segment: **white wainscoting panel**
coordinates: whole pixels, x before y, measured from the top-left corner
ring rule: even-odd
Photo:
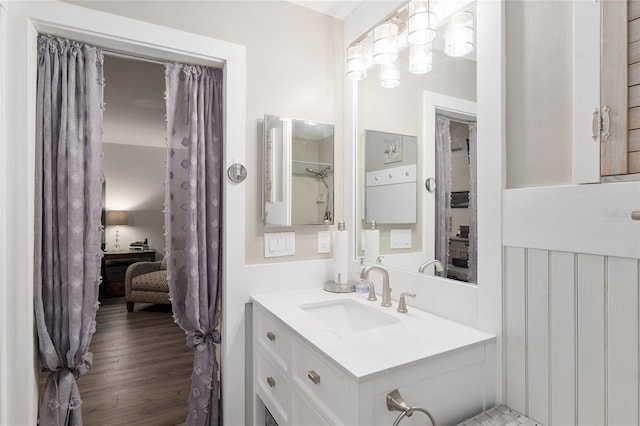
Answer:
[[[576,414],[576,301],[576,287],[575,283],[576,255],[572,253],[558,252],[550,252],[550,298],[549,302],[550,314],[549,322],[551,331],[550,336],[550,413],[549,424],[564,425],[575,424]]]
[[[545,250],[529,249],[527,253],[527,325],[527,352],[528,366],[527,370],[528,396],[528,415],[545,425],[549,423],[549,252]]]
[[[639,424],[640,322],[639,263],[638,259],[505,246],[504,253],[504,379],[505,403],[544,425],[599,425],[618,426]]]
[[[505,303],[504,309],[505,329],[503,334],[504,338],[505,355],[504,360],[506,381],[504,390],[505,402],[512,408],[522,413],[527,411],[526,402],[527,398],[526,393],[527,388],[526,381],[527,362],[526,345],[526,267],[525,250],[520,248],[506,248],[504,255],[504,264],[509,266],[505,271],[505,287],[503,292]]]
[[[638,424],[638,332],[638,261],[634,259],[616,258],[608,258],[607,265],[607,372],[607,413],[609,425],[617,425]]]
[[[578,366],[577,370],[578,390],[578,424],[583,425],[603,426],[605,418],[605,315],[605,258],[601,256],[579,254],[578,259],[578,317],[577,321],[578,327]]]

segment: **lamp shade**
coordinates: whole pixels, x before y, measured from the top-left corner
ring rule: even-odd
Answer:
[[[353,80],[361,80],[366,78],[367,74],[363,48],[362,44],[357,44],[348,48],[347,53],[347,71],[346,75],[348,79]]]
[[[408,33],[407,39],[410,44],[424,44],[430,42],[437,36],[436,28],[437,17],[435,13],[431,10],[429,2],[418,0],[412,0],[409,4]]]
[[[107,212],[107,225],[128,225],[128,212],[121,210],[112,210]]]
[[[373,48],[373,62],[377,64],[388,65],[394,63],[398,57],[398,46],[397,41],[398,31],[398,27],[395,23],[387,22],[380,25],[374,29]]]
[[[464,56],[472,51],[474,47],[473,43],[474,35],[474,15],[468,11],[464,11],[454,16],[449,23],[449,27],[445,36],[445,46],[444,53],[449,56],[456,57]]]

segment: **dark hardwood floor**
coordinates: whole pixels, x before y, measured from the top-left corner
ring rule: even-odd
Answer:
[[[185,334],[174,322],[168,305],[143,305],[149,307],[131,313],[127,313],[124,298],[103,299],[97,314],[97,328],[92,340],[90,350],[94,356],[92,369],[78,381],[82,402],[84,426],[101,425],[173,425],[184,424],[187,414],[190,379],[193,357],[192,352],[185,344]],[[46,379],[44,372],[41,376],[41,387]]]

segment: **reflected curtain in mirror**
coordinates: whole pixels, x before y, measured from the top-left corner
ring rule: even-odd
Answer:
[[[219,425],[220,419],[219,365],[215,347],[222,341],[219,331],[222,253],[222,209],[223,143],[222,90],[223,70],[181,64],[166,64],[168,150],[165,217],[167,258],[167,275],[175,320],[187,335],[187,345],[195,350],[187,425]]]
[[[452,168],[451,159],[451,148],[450,119],[442,115],[437,114],[436,117],[436,131],[435,148],[436,170],[436,177],[435,228],[435,259],[440,260],[444,268],[443,276],[447,276],[448,265],[449,235],[449,219],[451,216],[451,172]]]
[[[469,255],[468,259],[469,275],[469,282],[473,283],[477,283],[477,220],[477,133],[477,123],[471,123],[469,126],[469,163],[470,167],[469,194]]]
[[[43,425],[82,425],[81,400],[76,380],[90,370],[93,355],[88,351],[90,341],[95,329],[95,317],[98,304],[98,287],[100,282],[102,173],[103,69],[101,50],[84,44],[48,36],[40,36],[38,40],[38,61],[36,115],[35,173],[34,309],[40,362],[49,373],[41,400],[39,423]]]

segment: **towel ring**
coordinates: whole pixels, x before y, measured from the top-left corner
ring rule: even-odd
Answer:
[[[401,413],[396,419],[393,424],[393,426],[397,426],[405,417],[411,417],[415,411],[421,412],[427,415],[429,418],[432,426],[436,426],[436,422],[434,418],[429,411],[423,408],[419,407],[410,407],[406,404],[401,395],[399,391],[396,389],[386,395],[386,403],[388,411],[400,411]]]
[[[429,411],[423,408],[419,407],[412,407],[407,410],[403,411],[396,419],[393,424],[393,426],[398,426],[404,417],[410,417],[412,416],[414,412],[418,411],[423,413],[427,415],[429,418],[432,426],[436,426],[436,424],[435,420]]]

